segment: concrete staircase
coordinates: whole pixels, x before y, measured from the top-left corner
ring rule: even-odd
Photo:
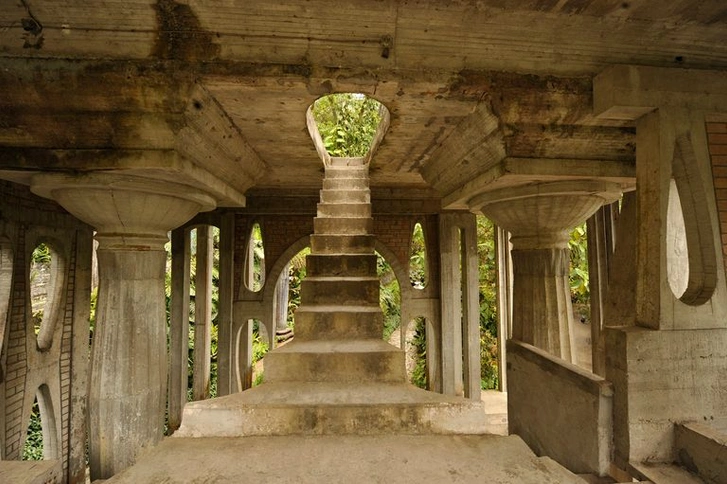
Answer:
[[[424,391],[407,383],[404,352],[382,340],[383,317],[379,305],[379,281],[377,275],[367,165],[351,164],[352,160],[334,160],[337,164],[327,167],[311,241],[311,253],[307,259],[307,275],[301,290],[301,304],[295,315],[295,337],[293,341],[269,353],[265,358],[264,384],[244,392],[211,400],[186,404],[181,428],[175,433],[176,437],[220,437],[313,434],[335,435],[400,433],[409,434],[489,434],[488,417],[481,402]]]

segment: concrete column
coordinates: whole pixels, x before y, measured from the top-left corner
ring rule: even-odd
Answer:
[[[610,203],[620,197],[620,187],[612,183],[593,181],[566,182],[547,182],[492,191],[479,196],[472,200],[473,208],[478,208],[499,226],[511,233],[513,274],[513,294],[512,337],[540,348],[568,361],[573,361],[571,328],[572,316],[569,281],[569,251],[568,246],[569,230],[581,223],[606,202]]]
[[[441,300],[442,378],[442,389],[444,394],[453,395],[464,394],[467,398],[479,399],[480,389],[478,271],[477,262],[476,225],[475,216],[470,213],[446,213],[440,215],[440,278]]]
[[[273,309],[275,333],[278,334],[287,334],[289,331],[287,324],[289,281],[289,272],[290,266],[288,263],[283,269],[277,283],[274,299],[274,309]]]
[[[215,203],[211,198],[188,187],[127,176],[104,174],[92,174],[83,176],[44,174],[32,178],[31,189],[37,194],[54,199],[70,212],[97,230],[99,274],[99,288],[96,325],[91,360],[91,381],[89,391],[89,442],[91,479],[105,479],[133,464],[139,451],[157,443],[163,436],[167,375],[165,297],[164,288],[167,232],[185,222],[200,211],[213,209]]]
[[[506,340],[512,338],[512,263],[510,251],[509,233],[496,225],[495,230],[495,247],[497,254],[497,295],[498,329],[498,347],[499,351],[498,366],[498,372],[499,390],[503,392],[507,392],[506,352]]]
[[[217,388],[218,396],[227,395],[237,390],[237,384],[232,365],[235,360],[236,346],[236,337],[233,337],[233,324],[234,262],[235,217],[234,213],[225,213],[222,217],[220,225],[219,285],[218,306],[218,377]]]
[[[604,323],[604,311],[605,295],[608,290],[609,280],[609,268],[613,257],[614,247],[614,222],[613,213],[618,211],[618,206],[614,204],[603,206],[592,216],[587,221],[588,251],[589,285],[590,292],[592,359],[592,372],[600,376],[605,376],[605,339],[602,331]]]
[[[210,382],[210,374],[212,311],[212,282],[213,248],[213,234],[210,226],[206,225],[197,227],[196,277],[195,298],[195,320],[194,353],[193,400],[199,400],[209,398]]]
[[[172,261],[170,315],[170,326],[169,333],[170,345],[169,398],[168,406],[169,410],[168,425],[171,431],[178,429],[181,424],[182,412],[187,400],[188,374],[189,320],[190,264],[190,244],[188,231],[183,228],[173,230],[171,236]]]

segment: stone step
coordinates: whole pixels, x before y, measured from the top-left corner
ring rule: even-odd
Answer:
[[[380,280],[375,276],[355,277],[344,276],[330,277],[307,276],[302,282],[300,296],[303,303],[327,305],[371,305],[379,303]]]
[[[373,232],[373,218],[322,218],[316,217],[314,220],[314,233],[324,235],[365,235]]]
[[[360,166],[367,167],[366,158],[364,157],[331,157],[330,163],[326,168],[335,167],[353,167]]]
[[[369,186],[369,178],[324,178],[322,187],[324,191],[327,190],[352,190],[350,189],[368,190]]]
[[[311,277],[322,276],[340,276],[361,277],[366,276],[377,277],[377,256],[374,254],[340,255],[311,254],[306,257],[306,262],[307,276]]]
[[[264,380],[269,383],[292,382],[339,382],[343,383],[370,382],[405,383],[407,379],[405,367],[405,352],[379,339],[353,341],[345,340],[337,340],[293,341],[270,352],[265,357]]]
[[[299,341],[307,341],[321,339],[341,340],[350,339],[373,339],[382,337],[383,325],[383,314],[378,303],[364,306],[338,306],[316,305],[304,303],[295,310],[295,338]]]
[[[369,234],[363,235],[346,235],[348,236],[334,235],[314,234],[310,236],[311,248],[313,254],[343,255],[368,254],[373,254],[376,240],[375,236]]]
[[[341,189],[343,190],[320,190],[320,200],[324,203],[370,203],[370,192],[368,189],[362,190],[363,189],[349,190]]]
[[[371,203],[334,203],[324,202],[317,205],[317,216],[320,218],[371,218]]]
[[[364,165],[362,166],[334,166],[326,167],[325,172],[325,179],[342,178],[368,178],[368,165]]]
[[[173,437],[233,437],[263,435],[294,435],[298,434],[321,435],[440,434],[457,434],[472,435],[489,433],[486,413],[482,402],[428,392],[404,383],[271,383],[266,380],[264,384],[243,392],[215,399],[186,403],[181,427]]]

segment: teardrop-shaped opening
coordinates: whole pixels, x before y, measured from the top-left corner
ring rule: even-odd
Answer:
[[[32,320],[38,349],[42,351],[48,350],[52,346],[56,322],[59,318],[57,313],[57,309],[61,303],[63,284],[64,286],[65,263],[59,251],[56,250],[52,244],[43,242],[37,245],[31,253],[30,270],[31,302]]]
[[[22,457],[23,460],[38,460],[55,459],[59,458],[59,451],[54,408],[50,396],[50,392],[48,386],[44,384],[38,388],[31,411]]]
[[[676,218],[675,225],[670,228],[680,234],[678,239],[666,236],[674,241],[679,240],[684,248],[682,256],[672,259],[673,270],[683,272],[678,279],[680,285],[671,287],[675,295],[681,294],[679,298],[682,303],[695,306],[701,305],[710,300],[717,286],[717,247],[714,230],[708,208],[711,203],[708,199],[708,191],[703,183],[697,159],[691,139],[686,135],[677,137],[673,160],[673,185],[670,189],[669,208]],[[672,209],[672,193],[674,193],[674,204]]]
[[[417,222],[414,226],[411,237],[409,267],[409,273],[411,285],[416,289],[422,290],[428,285],[428,260],[426,248],[426,242],[423,229],[421,224]]]
[[[259,292],[265,283],[265,254],[263,237],[260,225],[257,222],[252,225],[248,242],[247,260],[245,266],[245,285],[247,289],[253,292]]]
[[[672,179],[670,183],[667,216],[666,245],[666,262],[668,282],[673,293],[677,298],[681,298],[685,292],[688,286],[690,269],[689,264],[689,258],[685,223],[678,190],[675,181]]]
[[[389,126],[389,111],[385,106],[375,99],[360,93],[336,93],[319,98],[309,108],[307,114],[307,125],[319,155],[325,164],[329,164],[331,158],[361,158],[368,162]]]

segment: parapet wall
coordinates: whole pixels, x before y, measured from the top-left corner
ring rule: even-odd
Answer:
[[[674,424],[687,421],[706,421],[725,416],[724,404],[727,400],[727,382],[724,377],[727,366],[727,330],[716,329],[658,331],[638,327],[606,328],[607,366],[607,379],[614,384],[614,427],[615,463],[625,469],[629,462],[672,462],[676,459]]]
[[[538,455],[547,455],[576,473],[594,473],[602,476],[608,473],[611,460],[612,438],[612,409],[613,387],[608,381],[533,346],[514,340],[507,340],[508,416],[510,433],[519,435]]]

